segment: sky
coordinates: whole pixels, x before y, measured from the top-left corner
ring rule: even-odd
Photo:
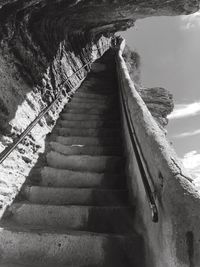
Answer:
[[[166,17],[155,17],[143,19],[136,22],[135,27],[128,30],[120,34],[125,38],[128,45],[139,53],[141,58],[141,80],[143,85],[147,87],[155,87],[159,86],[167,89],[173,94],[175,106],[174,110],[169,116],[169,123],[167,127],[168,133],[168,138],[173,144],[178,155],[181,159],[185,167],[192,173],[195,178],[200,177],[200,11],[188,16]]]

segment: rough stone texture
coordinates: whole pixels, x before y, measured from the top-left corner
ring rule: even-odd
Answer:
[[[171,113],[174,107],[172,94],[170,92],[163,88],[157,87],[153,88],[139,88],[138,92],[139,92],[141,96],[148,108],[151,113],[161,127],[166,126],[168,122],[167,115]]]
[[[131,50],[126,44],[126,46],[123,52],[123,56],[128,70],[131,78],[134,82],[136,90],[137,90],[147,106],[149,110],[158,123],[158,124],[164,131],[164,128],[168,123],[167,115],[171,113],[174,107],[172,94],[167,90],[163,88],[158,87],[152,88],[146,88],[142,86],[140,77],[141,71],[140,58],[139,54],[135,51]]]
[[[159,220],[157,224],[151,222],[151,211],[144,188],[141,175],[132,146],[125,118],[124,119],[124,136],[127,161],[127,172],[129,183],[130,198],[137,208],[137,220],[136,227],[144,235],[145,239],[147,266],[162,267],[177,267],[200,266],[200,247],[199,240],[200,236],[199,229],[200,215],[199,217],[200,194],[190,181],[193,181],[178,159],[173,149],[168,142],[164,134],[155,122],[143,101],[136,90],[134,84],[131,80],[125,63],[122,57],[123,44],[117,58],[117,63],[118,72],[122,81],[126,104],[128,108],[135,130],[139,144],[138,149],[143,155],[141,160],[145,163],[147,176],[157,205]]]

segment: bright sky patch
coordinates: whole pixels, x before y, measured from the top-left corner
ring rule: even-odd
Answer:
[[[186,117],[194,116],[198,114],[200,114],[200,102],[193,102],[195,103],[185,104],[181,104],[175,105],[175,109],[174,110],[168,117],[168,119],[178,119]]]

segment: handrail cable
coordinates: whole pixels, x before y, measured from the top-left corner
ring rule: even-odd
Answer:
[[[22,142],[22,141],[30,132],[34,127],[44,116],[52,107],[57,101],[61,95],[63,86],[68,82],[70,78],[77,74],[79,72],[84,68],[88,66],[92,61],[93,60],[89,60],[86,64],[84,64],[81,68],[76,71],[65,80],[63,84],[59,85],[61,86],[61,88],[56,97],[51,103],[42,110],[39,114],[29,125],[20,135],[20,136],[16,138],[13,143],[5,148],[0,154],[0,165],[5,160],[18,145],[18,144]],[[105,47],[109,45],[108,44],[104,46],[101,47]],[[96,50],[92,49],[92,52]]]
[[[119,84],[121,100],[127,123],[129,133],[131,141],[132,147],[133,147],[137,162],[142,179],[143,184],[145,191],[149,204],[151,211],[152,221],[156,223],[158,222],[158,211],[154,197],[154,196],[149,183],[145,169],[147,170],[149,169],[146,165],[146,169],[144,166],[144,156],[139,144],[139,142],[136,133],[133,123],[131,119],[131,116],[126,105],[124,96],[122,88],[122,81],[121,72],[120,74],[118,70],[118,75],[120,75],[120,86]],[[142,155],[143,161],[141,158]],[[151,176],[150,174],[149,172],[149,176]]]

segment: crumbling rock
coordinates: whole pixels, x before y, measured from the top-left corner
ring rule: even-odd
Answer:
[[[123,55],[125,61],[131,78],[133,80],[135,87],[139,93],[146,104],[149,110],[158,123],[161,128],[165,127],[168,123],[167,115],[171,113],[172,112],[174,107],[173,100],[173,96],[169,91],[165,89],[160,87],[150,88],[145,88],[141,83],[140,75],[141,71],[140,58],[139,54],[135,51],[131,50],[127,45],[124,50]]]
[[[139,92],[142,98],[146,104],[149,110],[158,123],[160,125],[163,127],[167,125],[168,123],[167,115],[171,113],[172,112],[174,107],[172,94],[167,90],[163,88],[157,87],[153,88],[143,88],[138,89]]]

